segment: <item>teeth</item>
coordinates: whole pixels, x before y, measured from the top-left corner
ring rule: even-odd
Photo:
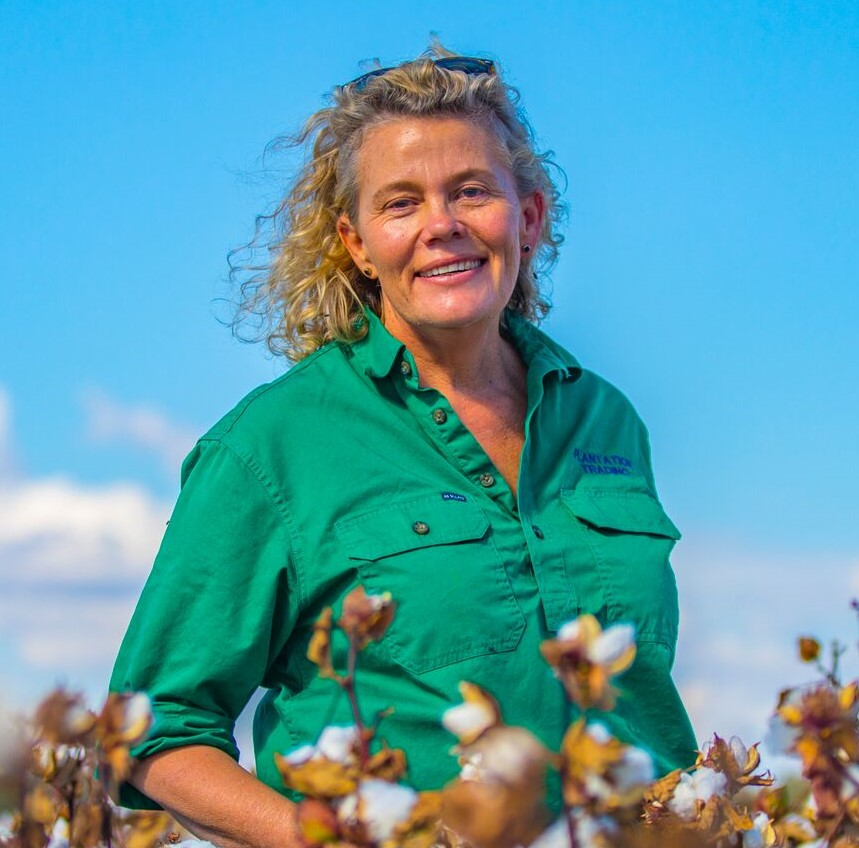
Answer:
[[[478,267],[482,264],[482,260],[475,259],[462,261],[443,266],[424,272],[419,273],[418,276],[427,277],[431,277],[473,269]]]

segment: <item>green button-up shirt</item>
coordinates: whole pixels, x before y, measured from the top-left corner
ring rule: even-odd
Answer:
[[[626,398],[526,321],[508,315],[508,332],[527,367],[528,401],[517,498],[443,395],[421,385],[415,359],[371,314],[367,336],[357,343],[329,343],[276,380],[252,393],[202,438],[183,465],[182,490],[117,661],[110,689],[147,691],[157,717],[152,736],[134,752],[141,757],[185,744],[210,744],[237,757],[233,722],[257,687],[268,689],[255,715],[254,732],[258,777],[283,791],[272,756],[314,741],[325,724],[350,724],[348,704],[332,681],[320,678],[305,654],[315,620],[326,605],[337,610],[347,592],[360,583],[370,592],[390,591],[398,604],[396,619],[383,639],[362,652],[358,674],[360,704],[367,718],[392,705],[395,710],[381,725],[381,737],[408,753],[410,782],[418,788],[439,788],[458,771],[449,749],[455,740],[439,725],[443,711],[459,701],[457,683],[469,679],[497,696],[507,723],[525,726],[556,750],[572,716],[559,684],[539,654],[539,643],[580,612],[594,613],[602,623],[634,622],[639,649],[634,666],[619,679],[623,695],[605,722],[617,736],[650,749],[661,772],[693,761],[694,737],[670,675],[678,627],[677,593],[667,556],[679,534],[656,498],[646,430]],[[335,665],[344,668],[345,645],[335,641]],[[129,789],[125,802],[144,802]]]

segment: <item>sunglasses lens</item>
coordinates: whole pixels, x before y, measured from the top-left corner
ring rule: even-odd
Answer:
[[[436,60],[435,64],[440,67],[454,71],[460,71],[470,75],[485,74],[494,74],[494,66],[491,61],[467,57],[449,57]]]
[[[371,79],[384,74],[391,70],[390,68],[379,68],[362,75],[346,84],[342,87],[350,86],[359,91],[363,90],[363,89]]]
[[[469,57],[446,57],[434,60],[433,64],[446,70],[463,72],[470,75],[485,74],[495,74],[493,61]],[[372,78],[374,78],[385,74],[393,68],[377,68],[356,78],[341,87],[350,87],[357,91],[363,90]]]

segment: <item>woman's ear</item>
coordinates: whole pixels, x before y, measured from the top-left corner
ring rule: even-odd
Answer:
[[[345,212],[337,218],[337,232],[341,241],[361,273],[368,277],[375,277],[375,270],[367,257],[362,238]]]
[[[546,208],[545,198],[542,192],[536,191],[520,200],[522,212],[524,229],[523,235],[528,244],[534,245],[539,241],[542,231]]]

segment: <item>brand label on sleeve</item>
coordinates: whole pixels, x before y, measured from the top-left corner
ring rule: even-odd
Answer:
[[[585,473],[591,474],[612,475],[630,476],[632,469],[632,461],[626,457],[615,454],[605,454],[580,450],[577,447],[574,451],[574,456]]]

